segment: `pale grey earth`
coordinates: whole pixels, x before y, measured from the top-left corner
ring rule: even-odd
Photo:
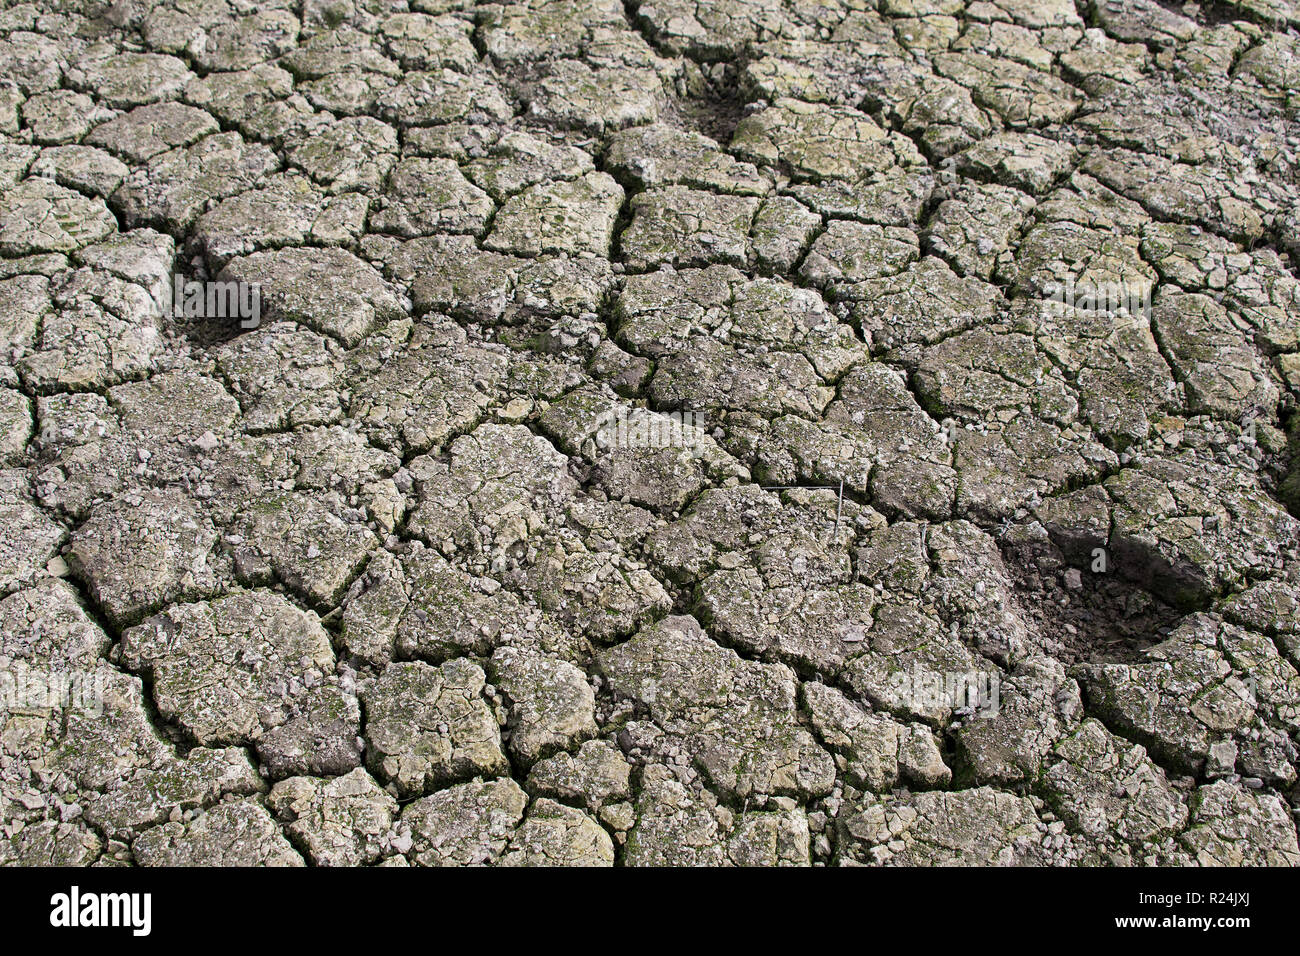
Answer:
[[[0,863],[33,865],[837,864],[1296,865],[1300,718],[1300,280],[1300,2],[1290,0],[530,0],[502,5],[454,0],[41,0],[0,9],[0,676]],[[172,313],[173,274],[258,285],[262,324]],[[995,707],[922,691],[923,678],[967,674],[996,689]],[[17,673],[79,679],[95,699],[34,700]],[[1152,290],[1149,304],[1058,301],[1068,284]],[[604,424],[672,425],[690,414],[674,442],[608,442]]]

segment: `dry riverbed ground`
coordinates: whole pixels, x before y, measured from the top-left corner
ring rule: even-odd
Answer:
[[[795,864],[1296,864],[1300,727],[1300,297],[1300,6],[1292,0],[627,0],[172,0],[37,0],[0,9],[0,863],[14,864]],[[257,291],[257,321],[175,306],[177,281]]]

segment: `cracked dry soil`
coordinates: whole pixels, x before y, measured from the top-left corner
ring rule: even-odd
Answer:
[[[524,0],[37,0],[0,9],[0,859],[5,864],[423,865],[1300,864],[1300,470],[1299,4],[1292,0]],[[174,282],[246,283],[260,292],[260,324],[173,310]],[[1082,289],[1140,290],[1126,306],[1074,297]],[[947,693],[954,675],[977,675],[983,699]]]

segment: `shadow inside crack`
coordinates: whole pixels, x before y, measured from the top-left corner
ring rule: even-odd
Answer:
[[[1296,411],[1290,418],[1286,454],[1286,470],[1278,485],[1275,497],[1279,502],[1292,515],[1300,519],[1300,411]]]
[[[1068,561],[1053,542],[1040,540],[1022,541],[1002,541],[1003,558],[1023,611],[1043,639],[1046,650],[1065,663],[1131,663],[1141,660],[1144,652],[1165,639],[1188,610],[1171,603],[1114,567],[1102,574]]]
[[[672,98],[671,109],[683,125],[709,137],[724,147],[729,143],[745,112],[747,101],[741,90],[738,65],[731,63],[714,63],[695,67],[683,84],[682,95]]]

